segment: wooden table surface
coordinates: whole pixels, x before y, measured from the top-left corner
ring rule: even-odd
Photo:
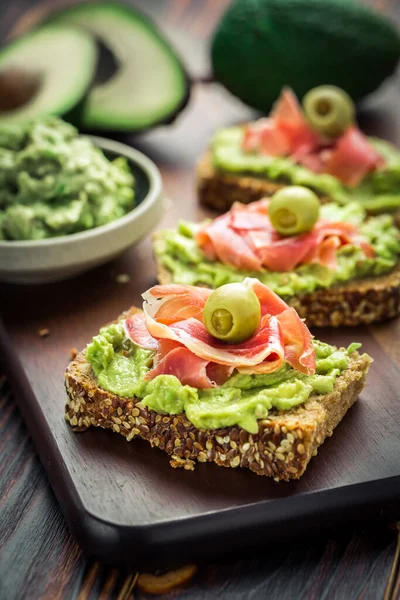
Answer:
[[[6,378],[0,377],[0,599],[69,599],[73,600],[147,598],[135,585],[136,574],[104,568],[85,558],[71,536],[36,455],[28,432],[19,414]],[[400,535],[395,525],[366,523],[356,530],[348,529],[308,540],[306,544],[293,543],[266,548],[264,552],[255,556],[238,556],[236,561],[199,565],[198,573],[186,588],[172,592],[166,597],[193,600],[210,598],[235,599],[243,598],[302,599],[358,599],[400,598],[400,576],[394,577],[391,594],[385,594],[396,561],[396,545]],[[186,58],[192,75],[196,80],[207,76],[208,67],[205,41],[229,0],[143,0],[137,3],[156,19]],[[193,195],[193,163],[197,149],[181,139],[182,154],[170,161],[162,155],[159,161],[167,194],[173,195],[178,186],[184,186],[190,199]],[[0,36],[4,37],[15,22],[32,3],[28,0],[5,2],[0,2]],[[152,148],[170,132],[166,127],[141,137],[136,144],[140,149]],[[206,98],[201,84],[196,84],[192,102],[209,102],[211,115],[213,110],[212,96],[224,93],[217,89]],[[376,5],[393,14],[396,2],[377,0]],[[180,138],[179,120],[174,129],[174,137]],[[384,329],[381,335],[390,341],[390,332]],[[234,101],[230,109],[234,120],[236,107]],[[237,103],[237,114],[242,116],[243,108]]]

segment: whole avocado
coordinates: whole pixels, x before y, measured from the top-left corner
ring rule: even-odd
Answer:
[[[400,55],[400,34],[394,26],[379,13],[365,6],[350,0],[235,0],[224,15],[213,37],[211,53],[214,76],[232,93],[249,105],[262,111],[268,110],[279,95],[282,88],[288,84],[301,99],[312,87],[328,83],[342,88],[356,101],[375,90],[394,70]]]

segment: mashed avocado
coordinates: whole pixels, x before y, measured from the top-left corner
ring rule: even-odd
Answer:
[[[211,262],[206,259],[194,240],[195,231],[199,226],[181,221],[177,230],[165,230],[159,233],[154,243],[154,251],[162,265],[172,273],[173,282],[191,285],[204,285],[215,288],[227,283],[240,282],[246,277],[256,277],[280,296],[287,297],[303,293],[310,293],[319,288],[327,288],[351,279],[384,274],[391,271],[397,263],[400,252],[399,233],[390,215],[382,215],[365,220],[365,211],[358,202],[353,202],[341,207],[333,203],[321,205],[321,217],[330,220],[349,221],[359,225],[359,230],[369,241],[376,251],[375,258],[366,258],[361,249],[349,245],[341,248],[338,253],[337,270],[332,270],[318,264],[302,265],[289,272],[273,272],[265,270],[256,272],[243,271],[219,262]]]
[[[304,402],[313,394],[325,394],[332,391],[336,380],[340,373],[347,368],[349,355],[359,348],[360,344],[353,344],[346,350],[336,348],[318,341],[314,341],[317,363],[316,375],[310,376],[303,375],[286,364],[277,372],[261,375],[246,375],[235,372],[221,387],[200,390],[180,383],[174,375],[160,375],[149,381],[145,380],[144,376],[152,366],[154,352],[140,348],[126,338],[121,322],[101,329],[99,333],[87,347],[86,357],[93,369],[101,388],[123,397],[140,397],[142,404],[159,413],[174,414],[185,412],[187,417],[197,428],[212,429],[237,425],[255,434],[258,430],[257,420],[266,417],[269,410],[275,409],[281,411],[288,410]]]
[[[375,214],[400,208],[400,151],[390,143],[378,138],[369,138],[370,142],[386,161],[384,168],[368,175],[358,187],[354,188],[347,187],[334,177],[328,174],[318,174],[296,163],[289,158],[268,156],[255,153],[246,153],[241,150],[242,128],[238,127],[233,127],[220,130],[215,136],[212,145],[213,165],[219,170],[239,175],[246,174],[290,184],[303,185],[311,188],[321,195],[327,195],[338,203],[345,203],[352,200],[359,201],[370,212]]]
[[[74,233],[106,224],[122,216],[134,207],[134,179],[125,158],[119,157],[111,162],[89,139],[80,136],[74,127],[55,117],[47,117],[22,125],[1,125],[0,130],[0,239],[11,240],[21,240],[40,239]]]

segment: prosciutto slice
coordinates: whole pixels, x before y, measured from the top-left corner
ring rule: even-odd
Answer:
[[[281,157],[288,156],[295,162],[302,165],[316,173],[329,173],[348,186],[357,186],[368,173],[375,170],[384,164],[384,160],[371,145],[367,137],[354,125],[335,140],[330,140],[318,134],[308,123],[304,116],[300,105],[291,88],[285,87],[273,108],[269,117],[260,119],[245,126],[242,141],[242,149],[246,152],[257,152],[274,157]]]
[[[276,314],[279,321],[285,353],[285,360],[294,368],[306,374],[312,374],[315,370],[315,355],[312,343],[312,337],[308,328],[302,319],[300,319],[294,308],[289,307],[283,300],[257,279],[249,278],[246,281],[256,294],[260,302],[261,310],[262,315],[269,314]]]
[[[217,260],[243,270],[260,271],[264,268],[271,271],[284,272],[291,271],[301,264],[317,263],[334,270],[337,266],[337,252],[343,245],[350,244],[361,248],[367,257],[374,256],[374,251],[370,244],[359,234],[355,225],[348,223],[319,220],[312,231],[298,236],[284,237],[279,235],[272,226],[268,217],[268,199],[246,205],[236,203],[229,212],[216,219],[210,224],[206,224],[196,235],[196,242],[210,260]]]
[[[195,387],[199,389],[214,387],[222,384],[229,378],[233,371],[234,367],[219,364],[208,361],[199,357],[179,343],[167,339],[163,339],[158,341],[158,351],[155,358],[153,368],[146,374],[145,379],[151,379],[162,374],[167,374],[176,376],[183,385],[187,385]],[[143,323],[145,323],[144,315],[142,314]]]
[[[201,318],[204,305],[212,291],[206,288],[198,288],[196,295],[192,294],[188,286],[174,284],[172,285],[157,285],[152,288],[153,295],[161,300],[157,317],[159,322],[168,325],[186,318]]]
[[[259,120],[256,124],[246,126],[244,131],[243,144],[244,151],[256,151],[260,149],[263,153],[272,156],[282,156],[290,153],[290,141],[288,137],[275,120],[271,118],[265,118]]]
[[[261,262],[259,258],[253,251],[240,234],[240,230],[231,227],[230,218],[230,213],[217,218],[213,221],[205,228],[199,231],[196,235],[196,240],[207,256],[211,261],[215,256],[222,262],[226,264],[236,264],[240,269],[256,271],[261,269]]]
[[[216,341],[207,331],[203,323],[193,318],[185,319],[168,326],[159,322],[149,314],[149,305],[145,303],[144,307],[146,326],[151,335],[157,339],[168,339],[182,344],[198,356],[206,360],[236,367],[249,366],[254,366],[265,360],[276,363],[277,367],[270,365],[271,371],[281,366],[284,357],[284,353],[280,343],[280,332],[275,318],[269,317],[263,318],[259,331],[244,343],[229,345]]]
[[[242,143],[242,147],[245,152],[257,151],[270,156],[290,156],[297,162],[317,149],[321,142],[320,136],[310,127],[305,118],[295,95],[289,87],[285,87],[280,97],[275,104],[269,117],[258,120],[245,126]]]
[[[307,374],[315,373],[315,355],[311,340],[310,332],[304,322],[299,318],[297,313],[294,308],[288,308],[279,315],[279,319],[283,338],[283,342],[285,350],[285,359],[293,368]]]
[[[376,169],[382,162],[381,157],[370,144],[367,137],[359,130],[355,126],[347,130],[339,139],[327,163],[327,172],[336,177],[348,185],[353,187],[358,185],[368,172]]]
[[[259,236],[257,241],[258,245],[257,251],[260,256],[263,266],[271,271],[276,271],[280,272],[291,271],[297,266],[302,263],[314,244],[314,238],[310,236],[305,235],[294,237],[281,238],[274,241],[270,240],[270,236],[266,233],[264,244]],[[254,244],[254,237],[250,234],[250,243]]]
[[[172,349],[147,373],[146,378],[151,379],[159,375],[166,374],[173,375],[178,378],[182,385],[187,385],[195,387],[199,389],[212,387],[216,384],[210,378],[207,373],[207,367],[210,362],[197,356],[188,349],[183,346],[178,345]]]
[[[261,319],[259,328],[251,338],[240,344],[226,344],[212,337],[207,331],[202,320],[202,311],[211,291],[191,286],[155,286],[143,295],[145,301],[143,306],[144,312],[128,318],[125,323],[125,331],[133,342],[144,347],[156,350],[153,367],[145,377],[151,379],[161,374],[175,375],[185,385],[189,385],[201,389],[223,384],[236,368],[241,373],[254,374],[275,372],[286,361],[296,369],[305,374],[313,374],[315,370],[315,356],[310,332],[294,310],[268,288],[256,279],[246,278],[243,283],[253,289],[260,301]],[[180,317],[175,314],[178,304]]]
[[[145,349],[154,350],[158,350],[158,341],[150,335],[146,327],[145,321],[143,313],[137,313],[127,318],[124,322],[124,327],[125,333],[129,339],[139,346]]]
[[[304,116],[297,98],[290,87],[285,87],[280,97],[275,104],[272,111],[271,118],[275,123],[277,128],[287,140],[289,149],[288,154],[293,156],[294,159],[297,160],[313,151],[320,144],[320,137],[310,126],[307,122]]]

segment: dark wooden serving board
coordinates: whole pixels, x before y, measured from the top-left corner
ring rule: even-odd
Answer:
[[[102,325],[131,305],[140,303],[140,293],[155,283],[155,269],[151,254],[150,240],[146,240],[112,263],[69,281],[41,286],[0,285],[0,306],[7,333],[1,335],[2,355],[9,370],[19,403],[57,496],[72,529],[86,550],[101,559],[121,563],[141,562],[160,564],[197,557],[304,531],[330,522],[390,508],[390,503],[400,500],[400,425],[399,320],[369,328],[318,333],[322,339],[345,345],[354,340],[363,342],[363,346],[375,359],[365,390],[330,440],[325,443],[299,482],[279,484],[246,471],[219,468],[214,465],[200,464],[194,472],[170,469],[167,455],[141,441],[127,442],[120,436],[97,429],[75,435],[63,419],[65,396],[62,379],[72,347],[81,349]],[[167,199],[163,225],[171,225],[181,217],[197,219],[206,214],[197,206],[194,189],[193,164],[215,128],[250,116],[250,112],[231,99],[216,86],[196,86],[191,104],[175,125],[136,140],[137,145],[155,159],[162,171]],[[116,275],[127,272],[132,278],[128,284],[117,283]],[[41,327],[50,329],[49,337],[39,337]]]
[[[193,472],[170,469],[167,455],[141,441],[126,442],[122,436],[94,429],[82,434],[74,434],[63,418],[65,398],[63,379],[71,348],[82,349],[100,327],[132,304],[140,304],[140,293],[155,283],[155,268],[148,239],[111,263],[69,281],[39,286],[17,286],[0,284],[0,309],[4,324],[0,337],[1,358],[10,376],[20,408],[30,429],[39,453],[70,527],[85,550],[99,559],[110,563],[160,566],[233,551],[240,547],[269,544],[270,540],[297,535],[304,536],[327,525],[367,516],[391,516],[400,499],[400,320],[355,330],[320,331],[317,336],[327,341],[343,345],[359,340],[374,359],[367,385],[359,400],[310,464],[301,481],[279,484],[245,470],[220,468],[215,465],[199,464]],[[163,176],[166,196],[166,212],[161,226],[171,226],[180,218],[201,219],[206,213],[197,206],[194,185],[194,164],[217,127],[250,119],[255,114],[214,84],[196,84],[188,107],[174,124],[129,141],[157,162]],[[400,143],[400,120],[396,90],[392,82],[359,115],[366,130]],[[116,276],[122,273],[130,274],[130,283],[117,283]],[[42,328],[49,328],[49,337],[41,337],[38,332]]]

